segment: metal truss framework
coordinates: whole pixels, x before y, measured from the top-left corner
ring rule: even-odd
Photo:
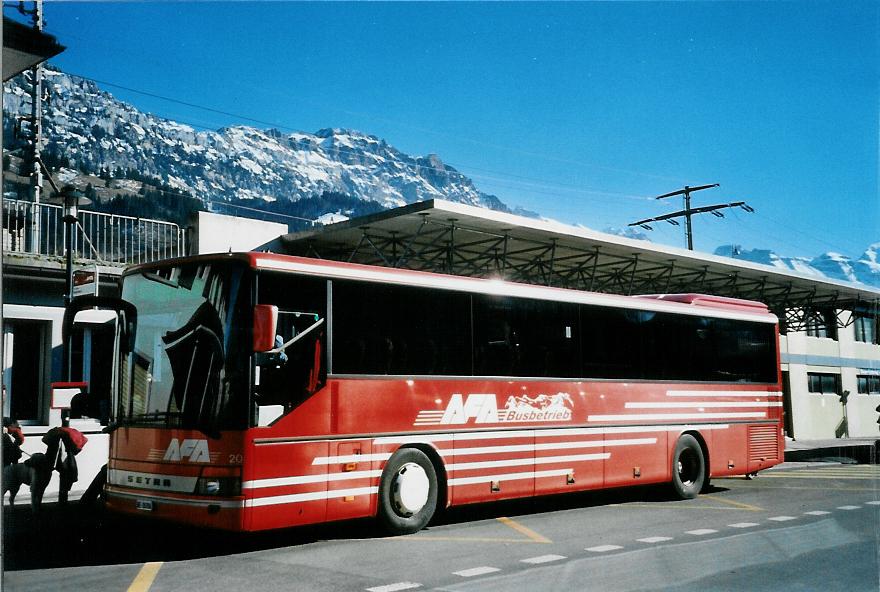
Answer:
[[[659,252],[627,252],[582,240],[580,245],[536,233],[520,232],[515,228],[492,230],[472,226],[455,218],[444,218],[423,213],[417,217],[400,218],[392,225],[366,219],[362,225],[350,220],[343,233],[334,233],[332,226],[320,231],[283,237],[284,250],[290,254],[373,265],[428,271],[464,276],[502,279],[532,284],[625,295],[664,293],[703,293],[764,302],[779,318],[786,330],[800,331],[821,311],[836,310],[845,312],[836,315],[840,327],[851,325],[857,316],[879,317],[880,311],[880,293],[873,299],[818,287],[807,282],[786,281],[775,274],[758,275],[752,270],[721,269],[708,263],[698,264],[678,258],[658,259]]]

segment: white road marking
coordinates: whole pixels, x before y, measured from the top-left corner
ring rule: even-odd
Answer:
[[[452,574],[464,577],[474,577],[487,574],[502,571],[498,568],[487,566],[482,566],[480,567],[472,568],[455,572]]]
[[[869,501],[865,503],[868,505],[880,505],[880,501]]]
[[[689,534],[697,536],[701,536],[715,533],[719,532],[717,530],[709,529],[696,529],[698,530],[686,531],[686,534]]]
[[[640,539],[636,539],[640,542],[648,543],[652,544],[662,542],[673,540],[673,537],[655,536],[653,537],[649,537]]]
[[[397,583],[367,588],[367,592],[396,592],[413,589],[420,588],[423,584],[411,582],[399,582]]]
[[[767,518],[771,521],[782,522],[793,520],[797,519],[795,518],[797,517],[782,515],[784,516],[778,516]]]
[[[841,506],[836,509],[843,510],[854,510],[861,509],[861,507],[860,506],[848,505],[844,505],[846,506]]]
[[[815,510],[817,511],[809,511],[804,513],[805,515],[818,516],[822,516],[830,514],[832,512],[820,510]]]
[[[758,526],[760,525],[758,523],[746,522],[741,522],[739,523],[730,524],[727,526],[734,528],[748,528]]]
[[[520,560],[523,563],[536,564],[540,564],[552,562],[566,559],[567,557],[559,555],[550,554]]]
[[[588,548],[584,550],[596,553],[603,553],[621,549],[624,547],[616,545],[602,545],[594,547]]]

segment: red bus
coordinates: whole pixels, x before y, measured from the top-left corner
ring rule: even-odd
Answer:
[[[701,295],[628,297],[260,253],[196,256],[127,269],[122,280],[119,362],[116,366],[106,498],[108,509],[214,528],[253,531],[375,515],[391,533],[413,533],[426,525],[438,508],[512,498],[642,484],[669,483],[680,498],[694,498],[715,476],[755,473],[782,461],[783,445],[777,319],[760,303]]]

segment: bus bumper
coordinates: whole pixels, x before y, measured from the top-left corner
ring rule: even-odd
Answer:
[[[158,494],[154,492],[115,487],[106,488],[106,506],[108,510],[119,513],[171,521],[195,526],[234,531],[245,531],[244,516],[244,498],[227,498],[217,499],[201,497],[176,497]]]

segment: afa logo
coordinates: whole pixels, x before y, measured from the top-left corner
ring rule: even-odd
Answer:
[[[569,421],[572,417],[573,401],[567,393],[560,392],[553,395],[541,394],[534,396],[524,395],[507,397],[505,407],[499,409],[496,394],[478,393],[468,394],[466,398],[461,394],[453,394],[444,410],[421,410],[414,423],[415,426],[430,425],[463,425],[471,422],[475,424],[545,422]]]
[[[177,438],[172,438],[162,460],[169,461],[178,461],[188,460],[194,463],[200,462],[205,463],[210,463],[212,459],[210,454],[207,440],[203,439],[185,439],[180,443]]]

